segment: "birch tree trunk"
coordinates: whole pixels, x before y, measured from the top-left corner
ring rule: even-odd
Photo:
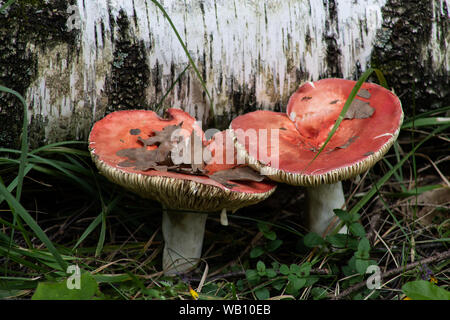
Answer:
[[[354,79],[371,65],[384,71],[390,84],[401,98],[407,116],[413,103],[418,110],[438,107],[450,101],[449,0],[443,0],[204,0],[164,0],[160,1],[185,44],[203,79],[211,98],[207,95],[173,29],[161,10],[151,0],[78,0],[69,2],[61,0],[20,1],[0,16],[0,83],[25,95],[29,108],[30,138],[33,146],[69,139],[86,140],[92,124],[109,112],[122,109],[155,109],[160,105],[159,113],[169,106],[182,108],[206,124],[214,118],[219,128],[225,128],[234,116],[257,109],[284,110],[289,97],[301,82],[326,77],[340,77]],[[15,146],[18,140],[22,118],[22,107],[14,97],[0,93],[0,146]]]

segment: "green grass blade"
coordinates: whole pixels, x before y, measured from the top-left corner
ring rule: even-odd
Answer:
[[[60,161],[54,160],[50,160],[37,156],[33,154],[30,154],[30,161],[37,164],[46,164],[56,169],[65,174],[65,176],[76,182],[91,194],[96,194],[95,189],[88,183],[82,179],[78,177],[69,171],[70,169],[77,170],[78,168],[68,163]]]
[[[34,270],[38,272],[47,273],[49,270],[27,260],[21,257],[18,253],[14,251],[10,248],[6,248],[6,249],[0,246],[0,255],[6,257],[19,264],[29,268],[30,270]]]
[[[164,8],[159,2],[155,0],[150,1],[159,9],[160,9],[166,19],[169,23],[180,43],[184,51],[200,82],[204,90],[207,95],[210,102],[210,115],[214,122],[215,120],[215,115],[212,98],[206,86],[206,84],[203,78],[191,56],[187,48],[185,43],[181,37],[170,17]]]
[[[372,68],[370,68],[364,72],[356,83],[351,92],[346,102],[333,127],[324,143],[318,152],[307,166],[308,166],[319,156],[331,139],[337,130],[339,126],[344,119],[346,113],[357,94],[359,90],[372,73],[375,72],[383,86],[387,85],[386,81],[380,70]]]
[[[0,7],[0,13],[2,13],[3,14],[5,10],[17,1],[18,0],[9,0],[8,2]]]
[[[407,122],[402,125],[402,129],[407,129],[414,128],[431,126],[438,125],[446,125],[450,124],[450,117],[429,117],[431,118],[427,118],[413,119],[412,120]]]
[[[66,153],[71,154],[77,154],[83,156],[90,156],[89,152],[77,149],[71,148],[66,147],[66,145],[71,145],[76,144],[85,145],[88,143],[85,141],[65,141],[61,142],[45,145],[29,152],[31,154],[36,154],[42,152]]]
[[[102,252],[105,240],[106,230],[106,210],[103,210],[101,214],[100,213],[101,221],[101,227],[99,239],[97,245],[95,252],[95,257],[98,257],[101,253]]]
[[[7,190],[10,192],[12,192],[17,186],[19,182],[19,177],[17,177],[8,185]],[[32,164],[28,164],[25,168],[24,172],[25,176],[33,167],[33,165]],[[5,199],[1,194],[0,197],[0,205]]]
[[[96,256],[100,253],[103,247],[105,237],[106,217],[109,212],[115,207],[122,197],[121,195],[117,196],[109,205],[105,206],[101,213],[95,218],[82,234],[77,242],[74,246],[71,251],[75,250],[100,223],[102,223],[101,235],[97,245],[96,252]]]
[[[443,107],[420,113],[418,115],[405,118],[404,123],[412,122],[415,119],[427,118],[432,116],[436,116],[440,114],[446,114],[449,110],[450,112],[450,106],[445,106],[447,107]]]
[[[443,188],[445,187],[441,184],[437,184],[435,185],[431,185],[419,187],[417,189],[413,190],[408,190],[400,192],[382,193],[385,195],[390,197],[399,198],[405,198],[417,195],[419,195],[425,192],[437,189]]]
[[[35,233],[36,237],[40,239],[54,257],[57,262],[62,269],[62,270],[66,270],[67,263],[62,259],[59,253],[45,233],[36,222],[29,214],[25,208],[18,202],[16,198],[11,195],[11,194],[3,184],[4,183],[0,183],[0,194],[4,196],[9,205],[23,220],[33,231]]]
[[[101,224],[102,222],[100,234],[95,253],[95,256],[99,256],[101,253],[103,249],[105,239],[106,229],[106,218],[108,214],[116,205],[122,198],[122,195],[117,195],[119,196],[115,197],[113,201],[107,205],[104,205],[102,200],[102,203],[103,209],[99,217],[101,217]]]
[[[79,239],[72,249],[73,250],[75,250],[86,238],[100,223],[102,220],[103,210],[91,223],[86,229],[80,237]]]
[[[19,159],[19,168],[17,177],[16,192],[16,198],[17,202],[21,202],[20,201],[25,173],[25,167],[27,166],[28,138],[28,122],[27,105],[25,100],[21,94],[14,90],[7,88],[3,86],[0,86],[0,91],[5,92],[11,94],[15,96],[19,99],[23,106],[23,120],[21,138],[21,151]],[[21,227],[21,222],[16,213],[13,209],[13,225],[19,224]],[[14,228],[11,233],[11,237],[10,242],[11,243],[14,236]],[[28,245],[32,245],[30,241],[24,234],[26,241]],[[10,1],[6,5],[13,3]],[[3,6],[2,9],[3,12]]]
[[[373,68],[373,73],[374,71],[376,75],[380,84],[380,85],[389,90],[387,82],[381,70],[379,69]]]
[[[20,202],[20,198],[22,189],[24,174],[25,167],[27,163],[28,139],[28,124],[27,105],[25,99],[17,91],[1,86],[0,87],[0,91],[6,92],[16,96],[20,101],[23,105],[24,114],[23,115],[23,121],[21,139],[21,147],[20,162],[18,176],[18,180],[16,190],[16,199]]]
[[[177,83],[181,80],[181,78],[188,69],[190,66],[190,64],[188,64],[184,69],[178,76],[176,80],[172,83],[170,87],[163,96],[158,103],[155,108],[155,110],[157,113],[160,109],[164,101],[168,95],[173,89]]]
[[[372,197],[380,188],[393,174],[397,170],[403,165],[405,161],[411,157],[417,150],[424,143],[437,134],[450,128],[450,124],[446,126],[441,126],[436,129],[421,141],[406,155],[390,170],[381,178],[378,181],[369,191],[349,212],[352,214],[357,213]]]

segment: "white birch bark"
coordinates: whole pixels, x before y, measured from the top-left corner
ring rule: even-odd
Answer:
[[[175,25],[200,71],[205,77],[206,87],[211,94],[215,116],[224,116],[225,123],[242,111],[244,100],[255,109],[284,109],[288,98],[301,82],[320,79],[333,67],[327,57],[327,41],[332,38],[341,55],[332,63],[338,65],[344,78],[352,78],[359,67],[362,72],[368,67],[372,50],[383,21],[382,9],[387,0],[338,0],[332,1],[298,0],[160,0]],[[150,0],[76,0],[79,16],[74,16],[78,33],[75,49],[64,43],[48,48],[30,43],[28,48],[37,55],[38,74],[26,92],[26,100],[31,104],[30,119],[46,119],[45,142],[59,141],[62,131],[77,139],[86,139],[93,123],[105,115],[109,102],[107,80],[111,75],[120,29],[111,22],[117,20],[122,10],[130,22],[128,36],[131,43],[143,43],[146,66],[150,75],[142,94],[148,108],[157,103],[189,62],[172,28],[161,12]],[[166,98],[164,105],[182,108],[197,118],[206,120],[208,116],[209,102],[198,79],[191,68],[172,92]],[[449,7],[449,0],[433,0],[434,19],[430,45],[423,48],[424,59],[431,58],[432,67],[448,73],[450,69],[449,36],[438,25],[439,19]],[[330,7],[334,4],[336,16],[330,17]]]

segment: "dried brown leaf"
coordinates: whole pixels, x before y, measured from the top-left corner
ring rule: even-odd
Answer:
[[[427,191],[419,195],[417,199],[417,203],[422,209],[418,211],[417,215],[419,218],[418,222],[425,226],[430,225],[434,223],[439,223],[445,220],[448,216],[449,209],[450,203],[450,189],[446,188],[440,188],[428,191]]]
[[[344,117],[344,119],[363,119],[371,117],[375,109],[371,107],[369,103],[358,99],[354,99],[347,111]]]
[[[366,89],[360,89],[357,94],[357,96],[367,99],[369,99],[371,96],[370,92]]]
[[[145,146],[149,146],[157,144],[171,144],[174,142],[179,142],[177,141],[172,141],[173,137],[172,136],[174,132],[182,127],[182,121],[180,124],[176,125],[172,125],[164,127],[163,130],[154,132],[154,135],[146,139],[139,137],[138,136],[138,140],[142,142]]]
[[[208,176],[215,181],[229,188],[236,186],[227,182],[229,181],[250,181],[261,182],[265,177],[261,175],[247,166],[242,167],[236,167],[229,169],[218,171],[211,175]]]

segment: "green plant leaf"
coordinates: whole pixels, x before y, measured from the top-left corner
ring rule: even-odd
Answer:
[[[266,274],[268,278],[274,278],[278,275],[277,274],[275,270],[270,268],[271,269],[266,269]]]
[[[280,270],[279,268],[281,274],[286,276],[286,275],[290,274],[290,270],[288,266],[284,264],[280,266]]]
[[[302,277],[308,277],[310,274],[311,267],[311,263],[307,262],[306,262],[302,264],[299,269],[299,272],[297,272],[297,276],[298,275]]]
[[[277,237],[275,232],[273,231],[269,231],[271,232],[264,233],[265,238],[266,238],[273,241],[276,240]]]
[[[98,285],[96,281],[90,273],[83,273],[80,277],[80,285],[78,290],[77,288],[69,289],[67,281],[53,282],[40,282],[37,287],[35,292],[32,297],[32,300],[89,300],[93,299],[98,292]]]
[[[266,249],[268,252],[272,252],[279,248],[282,245],[283,241],[279,239],[274,239],[276,240],[269,241],[266,245]]]
[[[295,290],[299,290],[305,286],[306,284],[306,279],[301,278],[297,278],[293,281],[293,285]]]
[[[359,223],[355,222],[351,224],[349,228],[350,232],[354,235],[363,238],[367,235],[366,234],[364,227]]]
[[[266,275],[266,267],[264,263],[265,262],[259,261],[257,263],[256,269],[257,268],[258,275],[262,276]]]
[[[264,236],[264,237],[268,239],[273,241],[274,240],[277,238],[276,234],[274,231],[270,230],[269,226],[265,223],[258,223],[258,227],[261,233],[262,232]]]
[[[350,223],[353,222],[352,216],[353,215],[348,212],[344,210],[340,209],[333,209],[334,213],[339,217],[339,219],[346,223]]]
[[[260,276],[259,276],[257,271],[252,269],[248,269],[247,271],[246,269],[246,277],[249,283],[252,284],[257,284],[260,280]]]
[[[264,287],[265,288],[261,288],[257,289],[254,291],[256,296],[259,300],[266,300],[270,298],[270,293],[268,289]]]
[[[285,287],[286,283],[287,282],[283,279],[277,279],[279,280],[275,280],[272,284],[272,287],[276,290],[280,291],[281,290]]]
[[[293,274],[299,274],[301,271],[301,269],[299,265],[295,264],[291,264],[289,270],[290,268],[290,273]]]
[[[311,233],[306,234],[303,240],[304,245],[311,248],[321,245],[323,245],[325,242],[323,238],[321,236],[314,232],[309,232]]]
[[[413,281],[406,283],[402,286],[402,290],[407,296],[413,300],[450,300],[450,291],[444,289],[440,287],[433,283],[423,280],[416,280],[418,281]]]
[[[337,234],[333,235],[329,235],[325,237],[325,240],[333,246],[337,248],[352,248],[356,249],[358,244],[357,240],[352,238],[345,234]]]
[[[292,274],[288,276],[289,281],[288,285],[286,289],[286,292],[295,296],[296,295],[298,294],[299,290],[305,286],[306,284],[306,279],[297,277],[294,275]]]
[[[369,265],[369,261],[368,260],[356,258],[355,263],[356,271],[360,274],[362,275],[365,274]]]
[[[319,282],[319,277],[317,276],[309,276],[303,279],[307,280],[306,281],[306,282],[305,286],[308,287],[314,285],[318,280]]]
[[[260,256],[265,252],[263,248],[258,246],[258,247],[253,248],[250,252],[250,258],[256,258]]]
[[[270,230],[270,229],[267,223],[262,222],[258,222],[257,225],[258,228],[260,232],[265,233],[269,232]]]
[[[358,250],[357,252],[359,257],[362,258],[369,258],[370,247],[370,243],[368,239],[367,238],[363,238],[359,241],[358,246]]]

